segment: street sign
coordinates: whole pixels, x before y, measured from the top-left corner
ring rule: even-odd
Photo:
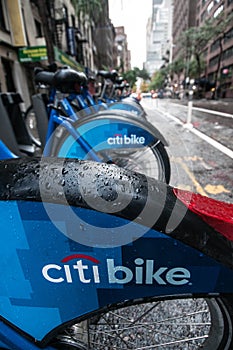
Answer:
[[[18,52],[19,62],[23,63],[34,62],[38,62],[43,61],[48,59],[47,54],[47,50],[46,46],[30,46],[32,47],[28,47],[20,48]],[[64,52],[59,49],[55,46],[54,45],[55,60],[56,62],[61,64],[70,66],[72,68],[83,71],[84,67]]]
[[[37,62],[45,60],[47,60],[47,50],[46,46],[31,46],[33,47],[28,47],[20,48],[18,52],[20,62]]]

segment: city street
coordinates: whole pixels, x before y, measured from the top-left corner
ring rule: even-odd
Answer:
[[[198,111],[193,111],[192,120],[193,128],[187,127],[186,123],[187,119],[188,107],[176,102],[176,100],[143,98],[142,104],[148,114],[147,119],[155,125],[163,135],[169,144],[167,151],[170,157],[172,170],[171,185],[184,189],[190,190],[197,193],[228,202],[233,202],[232,190],[233,186],[233,137],[232,118],[208,114]]]

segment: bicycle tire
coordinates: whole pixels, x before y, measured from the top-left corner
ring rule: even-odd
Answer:
[[[155,178],[168,184],[170,180],[170,173],[171,175],[170,167],[170,163],[168,155],[162,143],[158,143],[145,148],[141,150],[139,149],[135,152],[129,153],[131,152],[120,152],[116,150],[110,150],[107,154],[114,164],[118,166],[129,170],[138,172],[150,177]],[[157,167],[155,167],[155,160],[157,164]],[[105,154],[106,157],[106,151]]]
[[[109,308],[101,313],[95,315],[82,322],[82,331],[83,343],[80,343],[80,325],[76,324],[66,329],[65,333],[60,334],[52,345],[59,349],[95,350],[112,349],[131,349],[135,350],[148,349],[185,350],[183,349],[196,350],[228,350],[232,349],[233,342],[232,329],[233,325],[232,300],[229,298],[200,298],[191,298],[159,300],[148,300],[143,303],[136,300],[130,305],[126,302],[113,308]]]
[[[118,148],[104,149],[99,152],[100,158],[106,163],[110,158],[112,163],[118,166],[132,171],[136,171],[145,175],[167,183],[169,183],[171,174],[171,170],[169,157],[163,144],[155,136],[152,131],[146,129],[137,117],[135,118],[130,115],[131,120],[149,133],[154,140],[154,142],[147,146],[140,148]],[[67,157],[67,153],[63,150],[72,138],[69,132],[65,131],[60,126],[53,137],[53,145],[51,153],[51,156],[62,157]],[[85,124],[89,120],[95,120],[96,116],[102,116],[97,114],[88,118],[83,118],[83,120],[76,122],[75,127],[77,129]],[[110,111],[106,113],[111,113],[118,116],[120,118],[119,112]],[[126,116],[129,123],[129,114],[122,113],[123,117]],[[88,159],[83,157],[84,158],[76,157],[80,159]]]
[[[25,114],[24,118],[26,127],[31,139],[35,146],[40,148],[42,146],[38,131],[37,122],[35,111],[34,112],[33,106],[29,106],[25,113]]]

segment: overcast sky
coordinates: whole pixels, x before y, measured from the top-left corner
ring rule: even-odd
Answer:
[[[111,19],[114,26],[124,26],[128,41],[128,48],[131,52],[131,62],[132,68],[137,67],[141,69],[143,68],[143,63],[146,58],[146,27],[148,19],[151,15],[152,11],[152,0],[109,0],[109,14]]]

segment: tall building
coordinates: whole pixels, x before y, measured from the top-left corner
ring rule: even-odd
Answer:
[[[204,72],[206,79],[213,83],[217,78],[217,97],[233,97],[233,20],[231,20],[230,24],[220,35],[210,42],[204,52],[204,56],[206,64],[206,71]],[[220,20],[222,21],[227,18],[227,16],[233,12],[233,0],[197,0],[197,11],[196,22],[198,26],[204,25],[207,20],[213,18],[217,18],[221,14]]]
[[[147,25],[147,50],[145,67],[149,73],[151,75],[163,65],[165,60],[169,59],[168,57],[171,44],[172,32],[172,13],[173,15],[172,6],[172,0],[152,0],[152,15],[149,19]]]
[[[196,19],[197,1],[199,0],[173,0],[174,5],[173,9],[172,40],[172,57],[174,61],[179,55],[181,46],[180,45],[180,40],[182,33],[192,27],[196,26]]]
[[[204,49],[202,55],[205,62],[205,69],[200,76],[194,78],[203,78],[206,83],[210,86],[216,84],[216,86],[218,97],[233,97],[233,23],[232,19],[228,26],[219,36],[212,39]],[[181,36],[183,32],[192,27],[204,26],[208,20],[213,19],[219,20],[219,24],[225,20],[229,14],[233,13],[233,0],[174,0],[173,25],[173,61],[177,59],[181,52]],[[180,77],[180,82],[187,79],[187,69],[185,69]],[[190,58],[187,59],[187,66]]]
[[[130,63],[131,59],[130,52],[128,48],[127,36],[125,32],[125,28],[122,26],[118,27],[115,27],[116,36],[115,37],[115,51],[116,53],[115,58],[114,67],[118,68],[121,73],[125,72],[131,69],[131,65]]]
[[[114,59],[114,48],[115,32],[114,27],[109,17],[109,7],[108,0],[100,0],[101,4],[101,12],[97,17],[97,13],[94,17],[95,27],[92,28],[93,33],[94,43],[96,48],[95,57],[94,55],[95,66],[99,69],[113,69]]]

